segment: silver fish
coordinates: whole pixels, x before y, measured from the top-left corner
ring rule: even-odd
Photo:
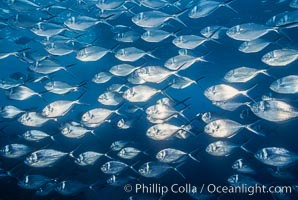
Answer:
[[[86,82],[82,82],[78,85],[72,86],[69,84],[65,82],[61,81],[49,81],[51,82],[47,82],[44,86],[44,88],[48,91],[52,93],[59,94],[66,94],[70,92],[74,92],[80,90],[78,89],[86,84]]]
[[[166,123],[161,123],[163,124],[157,124],[152,126],[147,130],[146,135],[150,138],[154,140],[163,140],[168,139],[173,136],[174,136],[181,130],[192,133],[190,131],[191,127],[190,125],[186,125],[178,126]]]
[[[287,103],[279,100],[263,100],[250,105],[249,106],[251,111],[257,116],[263,119],[273,122],[281,122],[289,120],[298,117],[298,110]]]
[[[251,41],[259,38],[262,36],[263,36],[272,31],[278,31],[278,28],[276,27],[269,27],[261,24],[251,23],[244,23],[246,24],[242,24],[234,26],[228,29],[226,33],[229,37],[236,40],[245,41]]]
[[[165,67],[171,70],[184,70],[188,68],[194,64],[194,63],[199,62],[207,62],[204,58],[203,56],[199,57],[195,57],[190,55],[178,55],[168,59],[164,64]]]
[[[52,149],[42,149],[32,153],[28,156],[26,158],[24,162],[27,165],[31,167],[38,167],[36,168],[43,167],[51,167],[63,158],[67,156],[67,155],[71,155],[73,153],[67,153],[59,151]]]
[[[98,46],[89,46],[82,49],[77,52],[76,59],[77,59],[83,62],[90,62],[97,61],[104,57],[107,53],[113,52],[113,50],[109,50]]]
[[[121,118],[117,123],[117,127],[120,129],[128,129],[132,127],[134,122],[137,120],[132,120]]]
[[[108,23],[102,20],[98,20],[98,19],[87,16],[82,16],[78,15],[80,16],[72,16],[65,20],[64,25],[73,30],[84,31],[85,31],[91,27],[96,25],[100,23]]]
[[[255,153],[255,158],[267,165],[278,167],[286,167],[293,164],[298,161],[298,155],[284,148],[274,147],[268,147],[260,149],[258,152]]]
[[[229,184],[235,187],[240,187],[245,184],[245,185],[250,186],[262,185],[259,183],[254,179],[248,176],[239,174],[235,174],[235,175],[230,176],[227,181],[229,182]]]
[[[97,127],[101,125],[102,123],[106,122],[108,117],[112,115],[114,113],[118,115],[121,115],[118,109],[116,110],[112,110],[101,108],[94,108],[96,109],[92,109],[86,112],[81,116],[81,120],[84,125],[88,127]]]
[[[110,185],[115,186],[122,186],[136,179],[135,177],[129,176],[125,174],[121,174],[117,175],[112,175],[112,176],[108,178],[106,182]]]
[[[105,83],[109,81],[113,77],[112,74],[105,72],[102,72],[95,74],[93,78],[92,77],[92,82],[96,83],[97,84]]]
[[[111,145],[110,147],[111,151],[118,151],[125,147],[126,146],[130,143],[131,143],[133,139],[130,141],[122,140],[114,141]]]
[[[134,31],[129,31],[125,32],[117,33],[117,35],[113,38],[119,42],[130,43],[132,43],[138,40],[140,36],[139,33],[138,33]]]
[[[10,105],[9,105],[7,106],[6,106],[2,108],[0,113],[1,117],[9,119],[13,118],[22,113],[24,113],[27,111],[18,108],[14,106]]]
[[[72,53],[73,51],[74,53],[74,48],[73,43],[67,42],[61,41],[63,42],[57,41],[56,41],[48,44],[46,44],[45,50],[52,55],[60,56],[64,56]]]
[[[37,63],[35,64],[37,65],[30,65],[29,68],[31,70],[34,72],[42,74],[51,74],[61,70],[68,71],[67,68],[73,65],[63,66],[51,60],[45,59],[47,60],[43,60]]]
[[[206,38],[211,38],[216,40],[220,38],[225,35],[226,35],[225,33],[227,29],[227,27],[215,25],[211,26],[208,26],[202,29],[201,29],[200,33]]]
[[[157,158],[160,162],[169,163],[176,163],[183,162],[188,157],[197,162],[201,162],[198,160],[192,155],[195,152],[187,153],[186,152],[176,149],[171,148],[167,148],[159,151],[156,155],[156,160]]]
[[[178,73],[178,71],[171,71],[165,68],[158,66],[147,66],[136,70],[135,72],[137,73],[139,77],[147,82],[157,83],[161,83],[162,82],[172,75],[174,75],[180,77],[180,76]]]
[[[37,196],[46,196],[52,193],[57,186],[57,182],[55,181],[51,181],[49,182],[48,182],[40,187],[38,189],[35,193]]]
[[[188,87],[192,85],[193,84],[198,85],[198,82],[205,77],[201,77],[195,80],[189,79],[191,78],[185,77],[180,76],[178,77],[174,77],[173,82],[171,84],[171,88],[178,89],[183,89]]]
[[[248,165],[246,160],[243,159],[239,159],[235,161],[232,165],[232,167],[233,169],[238,171],[239,172],[244,173],[255,174],[256,172],[252,167]]]
[[[148,42],[157,43],[161,42],[166,39],[172,36],[175,37],[176,37],[176,35],[175,33],[171,33],[163,30],[155,29],[151,29],[153,30],[148,30],[141,35],[141,37],[144,41]]]
[[[56,192],[62,195],[71,196],[73,196],[78,194],[84,190],[89,188],[89,186],[91,190],[92,188],[92,187],[77,181],[73,180],[66,180],[68,181],[63,181],[58,184],[55,189]]]
[[[36,130],[29,130],[25,132],[20,136],[24,139],[28,141],[32,141],[37,142],[42,140],[46,138],[49,138],[54,141],[55,140],[54,137],[42,131]]]
[[[23,156],[27,154],[32,150],[29,146],[21,144],[8,144],[1,148],[0,151],[1,156],[8,158],[18,158]]]
[[[173,6],[179,9],[176,4],[177,4],[177,0],[175,3],[170,2],[167,0],[139,0],[138,3],[139,3],[143,6],[151,9],[156,10],[169,6]]]
[[[80,154],[76,157],[75,156],[75,160],[74,162],[79,165],[82,166],[94,165],[98,159],[104,156],[108,158],[112,159],[111,157],[107,155],[107,153],[104,154],[92,151],[88,151]]]
[[[247,53],[256,53],[261,51],[271,44],[272,42],[265,40],[261,38],[257,38],[257,39],[249,41],[246,41],[241,44],[238,49],[240,52]]]
[[[156,58],[155,56],[150,53],[152,52],[146,52],[142,50],[135,47],[126,47],[128,48],[123,48],[116,51],[115,56],[118,60],[123,61],[134,62],[138,60],[146,55],[152,57],[152,58]]]
[[[268,76],[272,76],[267,73],[267,69],[260,69],[260,70],[252,68],[246,67],[240,67],[233,69],[227,72],[224,77],[225,80],[231,83],[242,83],[247,82],[249,81],[255,77],[259,74],[264,74]]]
[[[12,88],[11,91],[6,93],[10,99],[17,100],[24,100],[28,99],[33,96],[37,96],[42,97],[42,95],[40,93],[36,92],[29,88],[25,86],[17,86],[19,87]]]
[[[139,167],[138,171],[140,175],[149,178],[158,178],[162,176],[167,172],[172,169],[178,173],[178,174],[184,178],[185,178],[184,176],[178,169],[179,166],[173,167],[165,163],[159,162],[147,162],[145,163]]]
[[[257,122],[251,123],[253,124],[243,125],[235,121],[227,119],[219,119],[209,122],[204,128],[204,132],[208,134],[213,137],[220,138],[224,138],[228,137],[228,138],[232,137],[236,134],[242,129],[244,128],[258,135],[263,135],[263,134],[253,129],[252,126],[256,124]]]
[[[36,190],[38,189],[45,184],[53,180],[55,180],[48,177],[41,175],[37,175],[38,174],[34,175],[27,175],[22,178],[22,179],[18,181],[18,185],[22,188],[25,189]]]
[[[186,9],[187,10],[183,10],[177,13],[172,15],[159,11],[148,11],[139,13],[132,17],[132,22],[138,26],[145,28],[156,28],[161,26],[167,21],[170,19],[173,19],[179,22],[185,26],[186,27],[188,26],[178,18],[182,15],[188,10]]]
[[[217,141],[212,143],[211,143],[206,147],[205,151],[209,154],[215,156],[228,156],[232,153],[238,148],[244,149],[246,152],[246,149],[242,146],[237,145],[224,141]]]
[[[231,86],[224,84],[218,84],[220,85],[215,85],[208,88],[204,91],[204,94],[209,100],[214,101],[226,101],[231,99],[241,94],[249,98],[249,99],[253,99],[247,94],[249,92],[257,86],[258,85],[256,85],[251,88],[247,90],[242,90],[240,91]]]
[[[130,168],[131,169],[137,173],[135,169],[134,170],[133,166],[130,166],[122,162],[118,161],[109,161],[105,163],[101,166],[101,171],[106,174],[117,174],[124,171],[125,170]]]
[[[123,5],[127,2],[130,2],[127,0],[119,0],[109,1],[103,0],[99,0],[95,5],[102,10],[102,12],[109,10],[112,10],[117,9]]]
[[[90,130],[83,127],[80,123],[74,122],[71,122],[64,124],[61,129],[61,133],[66,137],[71,138],[81,138],[87,134],[87,133],[91,133],[91,134],[95,135],[95,131],[94,130]]]
[[[221,2],[210,0],[206,0],[208,1],[200,1],[197,5],[192,8],[188,14],[189,17],[195,19],[209,16],[211,14],[221,7],[225,7],[231,9],[233,12],[238,13],[236,10],[234,10],[229,4],[234,1],[233,0],[229,0],[225,2]]]
[[[51,120],[57,121],[56,120],[55,118],[49,118],[45,117],[40,114],[36,112],[27,112],[18,118],[18,122],[19,122],[25,126],[36,127],[40,127],[47,122]]]
[[[125,147],[123,148],[119,151],[117,155],[121,158],[126,159],[132,159],[139,155],[139,154],[143,152],[138,149],[133,147]]]
[[[143,66],[133,66],[129,64],[118,64],[120,65],[116,65],[110,68],[109,72],[114,75],[117,76],[126,76],[130,74],[141,67]]]
[[[107,91],[109,92],[106,92],[100,95],[99,96],[97,100],[98,100],[98,102],[104,105],[116,106],[120,104],[123,100],[122,95],[117,92],[113,92]]]
[[[62,100],[58,100],[51,103],[44,107],[41,113],[41,115],[48,118],[52,118],[61,117],[67,114],[75,104],[83,104],[80,102],[80,98],[74,101]]]
[[[248,106],[251,102],[243,102],[227,101],[215,101],[213,102],[212,103],[212,104],[224,110],[230,111],[234,111],[238,109],[240,107],[244,105]]]
[[[39,36],[50,38],[51,37],[59,34],[66,30],[66,28],[60,25],[54,23],[44,22],[40,22],[42,23],[37,23],[36,26],[32,27],[31,30],[33,33]]]
[[[263,62],[268,65],[273,66],[285,66],[290,64],[295,61],[298,57],[298,51],[293,49],[292,49],[282,48],[284,49],[279,49],[271,51],[265,54],[262,58],[262,62]]]
[[[289,75],[282,78],[278,79],[271,84],[270,87],[271,90],[277,93],[284,94],[294,94],[298,92],[298,76],[296,75]]]
[[[176,47],[184,49],[194,49],[208,41],[213,40],[212,38],[205,38],[200,36],[194,35],[183,35],[176,37],[172,42]]]
[[[123,98],[130,102],[146,102],[150,99],[155,95],[159,93],[163,93],[164,91],[167,87],[165,89],[159,90],[149,86],[145,85],[136,85],[138,86],[134,86],[126,90],[123,94]]]

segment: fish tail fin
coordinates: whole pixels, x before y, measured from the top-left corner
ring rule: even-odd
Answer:
[[[89,132],[93,135],[98,136],[95,134],[95,130],[92,130]]]
[[[76,86],[77,88],[82,87],[86,88],[86,86],[89,81],[87,80],[83,80],[85,81],[82,81]]]
[[[158,47],[157,47],[152,50],[146,53],[146,55],[147,55],[152,58],[156,59],[160,59],[151,53],[153,53],[153,52],[157,50]]]
[[[168,95],[164,93],[168,88],[170,88],[173,83],[169,83],[169,84],[165,86],[165,87],[160,90],[162,94],[163,94],[168,97]],[[169,97],[172,101],[173,99]]]
[[[267,69],[263,69],[265,70],[262,70],[259,72],[267,76],[272,77],[272,75],[270,75],[267,71]]]
[[[74,154],[76,150],[77,151],[81,146],[81,145],[80,143],[77,147],[70,152],[69,153],[68,155],[72,158],[74,158]]]
[[[187,27],[187,26],[183,21],[178,18],[190,9],[187,8],[185,9],[184,9],[181,11],[180,11],[172,16],[172,18],[180,23],[184,26]]]
[[[252,138],[250,138],[246,140],[240,147],[241,149],[248,153],[253,154],[253,152],[246,148],[246,146],[250,141],[251,143]]]
[[[78,63],[72,63],[74,64],[70,64],[62,68],[62,69],[71,75],[74,79],[78,79],[78,78],[75,74],[68,70],[68,68],[69,68],[77,64]]]
[[[178,112],[179,115],[184,118],[187,119],[187,117],[182,113],[187,109],[189,109],[189,106],[185,106],[183,109]]]
[[[30,48],[23,48],[25,49],[21,49],[16,52],[18,53],[22,53],[26,51],[32,49]]]
[[[104,154],[104,156],[112,160],[115,160],[107,154],[108,152]]]
[[[199,163],[201,162],[196,158],[194,156],[198,154],[201,150],[202,149],[198,148],[194,150],[187,155],[193,160]]]
[[[121,44],[117,44],[113,46],[110,51],[111,53],[115,53],[115,51],[120,45]]]
[[[177,34],[183,30],[184,29],[179,29],[174,32],[172,34],[173,37],[177,37]]]
[[[141,162],[142,161],[138,161],[136,162],[130,166],[129,165],[130,169],[132,169],[135,173],[139,174],[139,172],[134,168],[137,164]]]
[[[228,0],[226,1],[221,5],[228,8],[234,12],[234,13],[239,14],[239,12],[230,6],[231,3],[235,1],[236,0]]]
[[[293,25],[291,23],[289,26],[281,27],[274,27],[273,31],[274,31],[279,34],[283,36],[289,41],[294,41],[288,36],[289,35],[285,33],[282,29],[286,29],[290,28],[297,27],[298,24],[297,23]]]
[[[192,98],[190,97],[188,97],[184,99],[180,101],[180,100],[173,98],[171,98],[169,99],[173,100],[174,104],[174,108],[175,107],[181,104],[185,106],[186,106],[188,105],[184,103],[190,99]],[[171,86],[173,83],[171,84],[170,82]]]
[[[55,136],[50,136],[50,139],[55,142],[56,141],[54,137]]]
[[[175,167],[173,167],[174,171],[176,171],[183,179],[187,179],[186,178],[181,171],[180,173],[180,170],[178,168],[182,166],[185,162],[183,162],[181,163]]]
[[[193,83],[197,85],[203,92],[204,90],[198,83],[199,81],[205,78],[205,76],[201,76],[203,77],[199,77],[198,79],[193,80]]]
[[[264,136],[267,136],[263,133],[259,132],[256,130],[252,128],[252,127],[260,122],[260,120],[257,120],[257,121],[251,124],[245,126],[246,129],[260,136],[266,137]]]
[[[206,55],[198,57],[197,56],[196,61],[198,61],[207,63],[211,62],[207,60],[205,58]]]
[[[228,4],[224,4],[223,6],[230,9],[231,10],[236,14],[238,14],[240,13]]]
[[[256,101],[247,94],[259,85],[257,84],[256,84],[250,88],[246,90],[241,92],[241,94],[242,94],[250,99],[254,102]]]
[[[268,73],[268,69],[270,68],[266,68],[266,69],[260,71],[260,73],[261,73],[269,77],[271,77],[275,79],[278,79],[276,77]]]

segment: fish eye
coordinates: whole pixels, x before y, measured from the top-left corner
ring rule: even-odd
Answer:
[[[10,145],[6,145],[4,148],[4,152],[7,153],[10,151]]]
[[[122,119],[118,121],[117,124],[118,127],[122,127],[124,124],[124,119]]]
[[[88,112],[84,114],[83,113],[82,120],[83,121],[87,121],[91,119],[90,113]]]
[[[51,82],[49,82],[45,85],[48,87],[54,88],[52,87],[55,85]]]
[[[28,137],[27,138],[31,136],[30,132],[28,131],[27,130],[24,134],[24,137]]]
[[[29,182],[29,177],[27,176],[25,176],[24,181],[25,184],[28,184]]]
[[[196,16],[195,15],[198,11],[198,6],[194,6],[191,10],[189,14],[190,17]]]
[[[233,76],[234,72],[234,70],[232,70],[228,72],[225,77],[228,78]]]
[[[144,17],[144,13],[142,11],[141,14],[140,12],[138,16],[137,14],[137,19],[140,20],[142,20]]]
[[[184,40],[183,36],[179,36],[176,41],[178,43],[183,43],[184,41]]]

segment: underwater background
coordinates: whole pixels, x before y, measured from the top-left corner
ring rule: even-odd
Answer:
[[[118,8],[103,12],[95,5],[101,1],[87,0],[83,1],[61,0],[37,0],[33,1],[19,0],[11,1],[5,0],[0,2],[0,53],[15,52],[13,54],[0,60],[0,80],[13,79],[41,94],[22,100],[10,99],[9,95],[13,88],[1,89],[0,94],[1,107],[12,105],[28,112],[41,112],[46,105],[57,100],[65,100],[74,101],[78,99],[81,104],[75,104],[65,115],[58,117],[56,121],[51,120],[39,127],[32,127],[21,124],[18,119],[22,114],[10,119],[1,117],[0,147],[13,143],[24,144],[32,148],[27,154],[17,158],[7,158],[1,155],[0,162],[1,174],[0,181],[0,200],[17,199],[218,199],[298,199],[294,190],[289,194],[227,194],[223,195],[216,193],[204,196],[197,195],[168,193],[163,197],[159,194],[145,194],[127,193],[122,189],[125,184],[116,186],[109,185],[106,181],[111,174],[102,173],[101,166],[112,159],[103,156],[92,166],[80,166],[74,162],[74,158],[68,156],[51,166],[36,168],[24,164],[24,159],[34,151],[41,149],[53,149],[63,152],[69,152],[75,149],[74,157],[85,151],[92,151],[106,153],[115,160],[137,169],[144,163],[156,160],[156,152],[166,148],[173,148],[188,152],[197,150],[195,156],[200,162],[187,158],[179,168],[185,179],[172,169],[157,178],[145,178],[128,167],[122,173],[132,178],[128,183],[133,185],[137,183],[151,184],[156,183],[169,186],[175,183],[182,185],[188,183],[199,188],[202,184],[229,185],[228,177],[240,173],[231,167],[234,161],[240,158],[249,160],[255,173],[246,175],[262,185],[297,185],[298,168],[294,165],[284,169],[286,175],[274,176],[277,167],[266,165],[255,159],[253,153],[264,147],[281,147],[298,154],[297,137],[297,118],[281,122],[271,122],[257,117],[248,106],[243,105],[233,111],[227,111],[215,106],[203,93],[208,87],[218,84],[228,84],[240,90],[246,90],[256,85],[248,96],[257,101],[264,95],[282,100],[297,108],[297,94],[278,94],[269,89],[270,84],[277,79],[289,75],[297,75],[296,62],[280,67],[269,66],[261,61],[263,54],[277,49],[286,48],[297,49],[297,28],[284,28],[283,33],[270,31],[263,37],[272,43],[264,49],[255,53],[244,53],[237,50],[242,41],[233,40],[224,33],[214,40],[209,40],[194,49],[185,50],[186,54],[196,57],[203,56],[205,61],[194,62],[189,68],[179,71],[179,75],[195,80],[201,78],[197,83],[182,89],[168,88],[163,93],[158,93],[145,102],[135,103],[125,99],[117,106],[104,105],[97,101],[99,95],[107,91],[108,87],[114,84],[121,84],[125,86],[119,94],[134,86],[127,78],[114,76],[107,82],[96,84],[92,80],[96,73],[109,71],[112,66],[123,63],[127,63],[136,66],[163,66],[168,59],[178,55],[179,48],[171,42],[175,37],[171,36],[160,42],[150,43],[139,38],[132,42],[119,42],[114,38],[121,29],[115,31],[115,25],[123,25],[124,30],[131,30],[141,35],[146,29],[133,23],[131,19],[136,14],[145,11],[156,10],[139,4],[123,0],[121,6],[126,6],[123,10]],[[274,15],[287,11],[296,11],[293,7],[289,6],[291,1],[265,0],[235,0],[227,3],[238,13],[222,5],[207,16],[195,19],[188,16],[188,12],[199,2],[182,0],[173,2],[161,0],[170,4],[157,10],[171,15],[186,10],[179,18],[186,26],[170,18],[163,23],[162,29],[177,35],[201,35],[200,31],[205,27],[215,25],[229,28],[239,24],[248,23],[264,24]],[[227,156],[213,156],[204,151],[209,144],[218,140],[203,132],[205,124],[201,118],[202,114],[209,112],[217,117],[230,119],[243,124],[250,124],[259,120],[256,129],[265,134],[265,137],[257,135],[244,128],[232,137],[223,139],[239,146],[245,143],[245,147],[253,154],[238,148]],[[153,105],[162,97],[169,97],[177,102],[188,99],[175,107],[178,111],[184,109],[183,114],[163,122],[181,125],[190,123],[192,127],[190,135],[184,139],[174,137],[164,140],[153,140],[146,135],[146,131],[154,124],[147,120],[146,108]],[[23,189],[17,184],[27,174],[41,174],[51,178],[59,183],[65,180],[75,180],[88,186],[77,193],[68,195],[62,195],[54,191],[45,196],[36,195],[36,190]],[[87,134],[79,138],[69,138],[61,134],[61,127],[72,121],[80,123],[83,113],[95,108],[118,109],[121,114],[113,113],[108,117],[106,122],[95,128],[83,127],[94,130],[94,134]],[[46,38],[33,33],[31,29],[41,22],[58,24],[66,29],[58,35],[68,38],[71,44],[72,52],[66,55],[51,55],[43,43]],[[228,71],[242,66],[266,70],[270,77],[260,73],[252,80],[245,83],[227,83],[223,77]],[[97,23],[85,30],[73,30],[63,23],[71,16],[88,16],[99,19],[106,18],[109,24]],[[103,47],[108,50],[117,47],[113,52],[109,52],[97,61],[86,62],[76,59],[77,51],[91,45]],[[46,59],[50,59],[62,66],[74,65],[50,74],[38,74],[28,67],[37,63],[38,57],[49,55]],[[116,151],[110,151],[110,145],[117,140],[129,141],[128,145],[145,152],[132,159],[119,158]],[[117,50],[132,46],[154,55],[155,59],[147,55],[136,61],[130,62],[118,60],[114,55]],[[45,91],[44,85],[51,80],[64,81],[74,86],[85,83],[75,91],[60,95]],[[27,141],[19,136],[25,132],[34,129],[42,130],[55,138],[54,141],[49,138],[36,142]],[[160,90],[172,84],[175,74],[160,83],[142,83]],[[117,123],[121,118],[133,121],[128,129],[117,127]],[[250,98],[240,95],[233,99],[239,102],[252,102]],[[127,113],[128,109],[136,106],[141,109]],[[40,81],[33,81],[43,75],[49,75]],[[61,39],[53,37],[53,44]],[[95,183],[93,190],[87,188]],[[35,3],[38,7],[32,5],[28,2]],[[179,165],[173,162],[172,167]]]

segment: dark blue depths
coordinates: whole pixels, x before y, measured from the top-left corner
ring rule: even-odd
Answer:
[[[257,102],[264,95],[283,100],[297,108],[297,94],[278,94],[269,89],[270,84],[275,80],[284,76],[297,74],[297,61],[282,67],[270,67],[260,60],[265,53],[282,48],[297,49],[297,28],[285,29],[281,32],[271,31],[263,37],[273,42],[262,51],[254,53],[244,53],[237,50],[242,41],[233,40],[224,33],[215,42],[211,40],[187,52],[194,56],[202,56],[206,62],[196,62],[186,70],[179,70],[179,74],[194,80],[204,77],[195,84],[183,89],[166,88],[166,96],[179,101],[189,98],[185,103],[187,107],[181,116],[170,120],[169,123],[180,125],[188,123],[185,118],[192,121],[191,135],[185,139],[172,138],[165,140],[152,140],[145,133],[153,124],[148,121],[144,110],[163,97],[163,93],[155,95],[146,102],[136,103],[125,100],[118,106],[106,106],[97,101],[99,95],[105,92],[111,84],[125,84],[128,88],[134,86],[124,77],[114,77],[106,83],[96,84],[91,81],[96,73],[109,71],[112,66],[123,63],[127,63],[136,66],[163,66],[168,59],[178,54],[179,48],[172,43],[173,36],[157,43],[149,43],[140,38],[132,43],[123,43],[114,39],[117,25],[125,26],[139,34],[143,34],[145,29],[133,23],[131,18],[139,12],[153,10],[141,4],[123,1],[127,11],[115,11],[105,17],[110,25],[99,23],[83,31],[73,30],[64,25],[64,21],[70,16],[82,15],[104,19],[107,11],[102,12],[95,4],[101,1],[89,0],[84,1],[60,0],[10,1],[6,0],[0,2],[0,52],[18,52],[14,55],[0,60],[0,78],[24,79],[24,85],[35,91],[41,92],[42,97],[34,96],[25,100],[15,100],[8,98],[10,90],[0,89],[0,107],[12,105],[27,111],[40,112],[48,104],[57,100],[75,100],[80,97],[82,104],[74,105],[68,113],[54,121],[50,121],[37,128],[22,125],[17,120],[19,116],[12,119],[1,118],[0,147],[14,143],[27,144],[34,151],[45,148],[49,148],[64,152],[69,152],[76,148],[74,156],[87,151],[106,153],[114,159],[130,165],[136,170],[144,163],[156,160],[155,153],[166,148],[175,148],[189,153],[198,148],[195,156],[200,162],[187,158],[179,168],[185,179],[172,169],[159,178],[146,178],[128,168],[122,173],[134,178],[128,183],[133,185],[137,183],[148,185],[154,183],[170,187],[174,183],[181,185],[189,184],[199,187],[210,184],[229,186],[228,178],[234,174],[242,174],[231,168],[234,161],[240,158],[249,160],[256,173],[247,175],[263,185],[297,185],[298,168],[294,165],[282,170],[291,176],[275,177],[276,167],[263,164],[254,158],[253,154],[263,147],[282,147],[298,154],[297,139],[297,120],[293,119],[280,123],[266,121],[254,115],[247,106],[242,106],[234,111],[226,111],[212,104],[210,100],[204,96],[204,92],[208,87],[218,84],[228,84],[240,90],[245,90],[257,85],[248,95]],[[6,200],[10,199],[218,199],[298,199],[297,194],[261,194],[250,196],[246,194],[210,194],[205,198],[201,195],[177,194],[170,193],[162,197],[158,194],[145,194],[125,193],[122,186],[112,186],[105,182],[111,176],[101,172],[101,166],[112,159],[106,157],[101,158],[92,166],[78,166],[72,157],[66,157],[51,167],[35,168],[23,164],[26,155],[16,159],[1,157],[0,168],[4,170],[0,182],[0,199]],[[169,5],[159,9],[163,13],[174,14],[186,9],[186,13],[178,17],[186,26],[173,19],[166,20],[161,29],[181,35],[200,35],[201,29],[208,26],[217,25],[229,28],[235,25],[252,22],[264,25],[268,19],[277,14],[286,11],[296,11],[290,6],[290,1],[264,0],[234,0],[229,4],[237,13],[226,7],[220,7],[207,16],[196,19],[188,17],[189,11],[199,2],[182,0],[175,3],[170,0]],[[205,150],[209,144],[218,140],[203,132],[205,124],[197,114],[208,112],[221,118],[231,119],[242,124],[250,124],[260,119],[257,129],[267,136],[259,136],[243,128],[235,137],[222,139],[241,146],[245,142],[245,150],[238,148],[230,155],[219,157],[208,154]],[[53,178],[59,182],[66,180],[75,180],[86,185],[85,189],[73,195],[63,195],[53,192],[43,197],[36,195],[36,191],[21,189],[17,181],[27,174],[38,174]],[[93,108],[119,109],[121,115],[113,114],[108,118],[109,122],[105,123],[94,129],[94,134],[88,134],[78,139],[67,138],[61,134],[61,126],[71,121],[80,122],[82,114]],[[30,30],[40,22],[36,19],[53,22],[66,28],[58,35],[67,37],[72,43],[73,52],[67,55],[59,56],[48,53],[42,43],[46,38],[35,34]],[[31,64],[25,58],[35,54],[46,55],[61,66],[75,65],[49,75],[49,79],[44,79],[35,83],[29,77],[39,75],[28,68]],[[268,68],[271,77],[260,74],[252,80],[245,83],[227,83],[223,77],[230,70],[242,66],[260,69]],[[119,158],[116,152],[109,151],[111,143],[118,140],[132,141],[128,145],[146,152],[130,160]],[[84,62],[76,59],[76,52],[83,48],[92,45],[115,50],[106,54],[103,58],[92,62]],[[45,92],[44,85],[51,80],[65,81],[71,85],[85,84],[76,91],[61,95]],[[146,52],[151,52],[156,58],[147,55],[134,62],[121,61],[114,56],[116,51],[126,47],[136,47]],[[46,139],[40,142],[30,142],[20,138],[21,134],[30,129],[41,130],[53,136],[55,140]],[[151,87],[161,89],[172,83],[175,76],[171,76],[161,83],[143,83]],[[131,128],[125,129],[118,128],[116,122],[122,118],[133,121]],[[240,95],[233,99],[239,102],[252,101],[246,97]],[[131,113],[126,111],[134,105],[144,109]],[[20,26],[14,18],[19,15],[25,27]],[[29,21],[27,27],[25,16],[38,21]],[[34,2],[38,7],[32,8],[28,2]],[[94,191],[87,187],[95,182]],[[176,110],[181,110],[186,106],[178,105]],[[11,171],[12,176],[7,176],[7,171]],[[59,9],[53,6],[62,6]],[[174,167],[178,164],[170,164]]]

